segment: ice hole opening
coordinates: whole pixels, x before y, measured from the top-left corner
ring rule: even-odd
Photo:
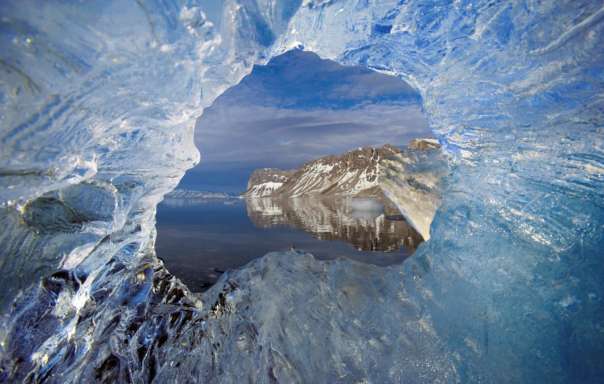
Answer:
[[[357,66],[345,66],[301,50],[293,50],[276,57],[265,65],[258,65],[238,84],[222,94],[196,123],[195,140],[201,154],[201,163],[188,171],[175,191],[168,194],[158,208],[156,252],[168,269],[186,283],[192,291],[203,291],[214,283],[224,271],[237,268],[272,251],[302,250],[320,259],[346,258],[360,262],[383,266],[400,263],[412,254],[426,236],[422,236],[421,223],[410,219],[410,208],[405,199],[420,199],[427,188],[420,175],[428,160],[422,157],[441,150],[428,127],[419,93],[402,79]],[[420,195],[395,197],[402,184]]]

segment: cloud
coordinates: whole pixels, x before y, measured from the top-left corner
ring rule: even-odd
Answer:
[[[294,165],[325,155],[343,152],[359,146],[390,144],[403,145],[412,138],[429,135],[426,121],[418,105],[369,105],[347,110],[314,109],[310,110],[289,110],[260,106],[238,106],[232,105],[225,109],[215,110],[203,116],[198,123],[196,131],[196,143],[202,154],[202,164],[208,164],[230,162],[253,163],[264,163],[270,160],[275,166]]]

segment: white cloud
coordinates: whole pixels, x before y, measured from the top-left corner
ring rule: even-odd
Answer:
[[[360,146],[390,144],[403,145],[412,138],[429,135],[426,121],[418,105],[370,105],[347,110],[316,109],[310,110],[281,109],[261,106],[232,106],[217,108],[208,111],[199,122],[196,131],[196,143],[201,152],[205,165],[222,162],[265,162],[274,159],[275,165],[299,163],[321,156],[343,152]]]

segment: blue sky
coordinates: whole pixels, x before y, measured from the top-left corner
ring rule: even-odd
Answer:
[[[188,172],[181,182],[181,188],[230,192],[235,193],[244,190],[251,171],[260,167],[293,168],[317,157],[340,153],[361,146],[391,144],[399,146],[406,144],[411,138],[430,135],[421,107],[421,98],[409,85],[398,79],[357,67],[345,67],[307,52],[291,51],[274,59],[265,66],[256,66],[250,75],[219,97],[197,122],[195,140],[202,157],[200,164]]]

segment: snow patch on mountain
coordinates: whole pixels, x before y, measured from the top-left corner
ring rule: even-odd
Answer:
[[[247,189],[243,196],[250,197],[267,197],[272,195],[284,185],[288,180],[293,171],[288,171],[275,168],[261,168],[263,169],[258,169],[253,172],[248,180]]]
[[[253,185],[246,193],[246,195],[250,195],[256,197],[265,197],[270,196],[278,190],[283,186],[283,182],[277,182],[269,181],[257,185]]]

